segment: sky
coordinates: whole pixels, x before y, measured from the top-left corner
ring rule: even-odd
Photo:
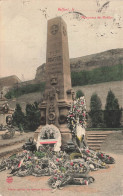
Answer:
[[[23,81],[34,79],[36,72],[37,67],[46,62],[46,53],[47,31],[47,21],[52,18],[59,16],[61,16],[65,21],[67,25],[68,36],[69,50],[69,54],[70,58],[73,58],[93,54],[112,49],[119,48],[123,48],[123,0],[56,0],[0,0],[0,77],[3,77],[11,75],[16,75]]]

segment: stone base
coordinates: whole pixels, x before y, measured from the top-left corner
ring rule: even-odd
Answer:
[[[40,132],[43,126],[42,125],[38,127],[38,128],[34,133],[34,140],[37,141],[38,139],[38,135]]]
[[[67,126],[66,124],[64,125],[63,125],[59,127],[61,135],[62,141],[62,145],[66,144],[68,141],[72,139],[72,135],[70,130]]]
[[[72,140],[72,136],[71,133],[61,133],[61,135],[62,141],[61,139],[62,145],[66,144],[69,140]]]

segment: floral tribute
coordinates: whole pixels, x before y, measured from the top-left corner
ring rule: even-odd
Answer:
[[[78,123],[83,127],[81,128],[86,128],[86,101],[84,97],[84,96],[81,97],[73,101],[73,105],[72,103],[71,108],[67,117],[68,126],[74,136],[75,132],[77,123]]]

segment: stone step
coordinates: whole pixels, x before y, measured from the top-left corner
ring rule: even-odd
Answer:
[[[100,144],[90,143],[89,146],[102,146]]]
[[[104,141],[105,139],[105,137],[101,138],[87,138],[88,141],[92,141],[90,140],[94,141],[98,141],[96,140],[100,141]]]
[[[90,148],[94,150],[100,150],[103,143],[107,136],[111,133],[113,132],[111,131],[87,131],[86,133],[87,143]]]
[[[98,147],[93,147],[95,146],[91,147],[89,147],[93,150],[100,150],[102,148]]]
[[[92,149],[95,150],[100,150],[101,148],[101,144],[103,143],[98,143],[92,142],[88,143],[87,141],[88,146]]]
[[[107,134],[87,134],[87,137],[105,137],[109,134],[105,135]]]
[[[112,133],[112,131],[86,131],[86,134],[107,134],[105,135]]]
[[[90,140],[92,141],[87,141],[88,144],[92,144],[103,143],[103,141],[102,140],[98,141],[94,141]]]
[[[91,134],[89,135],[88,133],[87,138],[87,143],[90,148],[94,150],[100,150],[101,148],[101,146],[108,134],[107,135],[105,134]]]
[[[93,138],[91,139],[98,139],[96,138],[103,139],[104,139],[108,136],[87,136],[88,140],[89,139]]]

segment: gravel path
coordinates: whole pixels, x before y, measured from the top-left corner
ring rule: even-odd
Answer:
[[[5,139],[3,140],[1,136],[0,139],[0,146],[1,148],[3,144],[4,145],[12,143],[17,142],[21,140],[25,140],[29,137],[33,137],[34,136],[34,132],[22,133],[21,135],[19,132],[15,132],[15,134],[13,138],[11,139]]]
[[[22,147],[25,142],[29,137],[33,137],[34,136],[34,132],[25,133],[24,132],[21,136],[20,133],[16,132],[13,138],[11,139],[5,139],[3,140],[1,136],[0,141],[0,158],[9,154],[11,154],[19,152],[21,149],[22,151]]]

